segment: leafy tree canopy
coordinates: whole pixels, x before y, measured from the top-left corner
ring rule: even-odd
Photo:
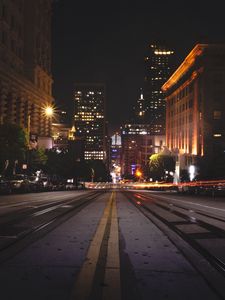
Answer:
[[[13,124],[3,124],[1,125],[0,126],[0,165],[1,171],[6,171],[6,168],[9,173],[10,173],[15,163],[15,161],[22,161],[25,157],[26,150],[28,149],[28,145],[27,140],[26,133],[23,128],[17,125]]]
[[[164,179],[166,170],[168,172],[174,172],[175,168],[175,161],[172,155],[168,155],[163,153],[157,153],[159,154],[155,154],[151,155],[149,163],[150,172],[150,176],[155,180],[160,180]]]
[[[37,148],[39,149],[33,149],[29,150],[28,155],[29,160],[28,163],[28,167],[31,171],[35,171],[39,169],[41,169],[46,165],[48,157],[47,156],[45,153],[45,149],[41,148]]]

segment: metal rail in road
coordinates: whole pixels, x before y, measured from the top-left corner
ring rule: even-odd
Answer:
[[[193,211],[178,205],[170,204],[157,198],[153,194],[149,195],[138,193],[123,192],[124,194],[129,200],[133,204],[150,220],[154,223],[165,233],[190,261],[207,282],[218,294],[223,299],[225,299],[225,293],[224,289],[225,279],[225,255],[224,251],[225,247],[225,230],[211,224],[213,219],[222,223],[221,228],[225,225],[225,220],[209,214],[199,214],[204,215],[204,222],[201,217],[193,216]],[[190,247],[197,252],[190,251]],[[215,278],[212,279],[212,273]],[[192,213],[190,216],[188,212]],[[213,266],[214,271],[211,270]]]
[[[7,259],[42,235],[53,229],[81,210],[86,206],[91,203],[99,196],[99,192],[95,191],[79,197],[80,198],[74,197],[69,199],[46,204],[32,208],[26,208],[15,215],[15,213],[7,213],[1,221],[0,238],[0,263]]]

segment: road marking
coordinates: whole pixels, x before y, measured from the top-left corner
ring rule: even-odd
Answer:
[[[60,207],[60,205],[58,205],[48,208],[45,209],[38,212],[32,214],[33,217],[39,216],[54,210]]]
[[[189,204],[193,204],[193,205],[201,207],[208,208],[220,211],[225,211],[225,209],[213,207],[213,206],[204,205],[190,201],[186,201],[178,199],[166,197],[161,195],[157,195],[156,198],[161,199],[159,198],[163,199],[175,201],[179,203]]]
[[[5,235],[0,235],[0,238],[12,239],[16,239],[19,237],[17,236],[9,236],[7,235],[3,236]]]
[[[88,299],[92,289],[94,277],[95,273],[100,252],[100,250],[105,231],[110,212],[112,205],[113,198],[113,194],[111,194],[110,198],[104,210],[103,215],[98,226],[92,242],[89,247],[85,262],[84,262],[80,272],[77,279],[73,290],[71,299],[78,300],[84,300]]]
[[[104,281],[105,285],[103,291],[103,300],[120,300],[121,298],[120,281],[120,267],[119,244],[119,237],[118,222],[117,211],[114,192],[113,191],[112,213],[111,225],[110,230],[110,234],[108,244],[107,256],[105,273],[105,277]]]

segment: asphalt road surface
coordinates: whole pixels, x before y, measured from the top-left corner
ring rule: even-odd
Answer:
[[[0,300],[22,299],[27,300],[112,300],[166,299],[173,300],[199,299],[210,300],[225,299],[225,198],[182,196],[174,193],[109,189],[102,188],[82,191],[53,192],[0,196]]]

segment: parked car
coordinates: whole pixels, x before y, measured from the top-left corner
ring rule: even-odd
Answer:
[[[15,175],[14,175],[8,179],[10,186],[12,190],[12,192],[29,192],[31,188],[29,180],[27,175],[23,174],[17,174]]]
[[[12,191],[10,183],[7,179],[2,176],[0,176],[0,194],[10,194]]]
[[[41,176],[41,178],[40,178],[43,184],[43,190],[46,191],[52,191],[53,189],[53,184],[47,176]]]
[[[44,184],[42,180],[38,177],[34,175],[33,176],[29,176],[29,187],[31,192],[40,192],[44,190]]]
[[[65,189],[68,190],[76,190],[77,188],[77,186],[75,184],[71,183],[66,183],[65,185]]]
[[[77,185],[77,189],[80,190],[85,189],[85,184],[80,182],[78,182]]]

